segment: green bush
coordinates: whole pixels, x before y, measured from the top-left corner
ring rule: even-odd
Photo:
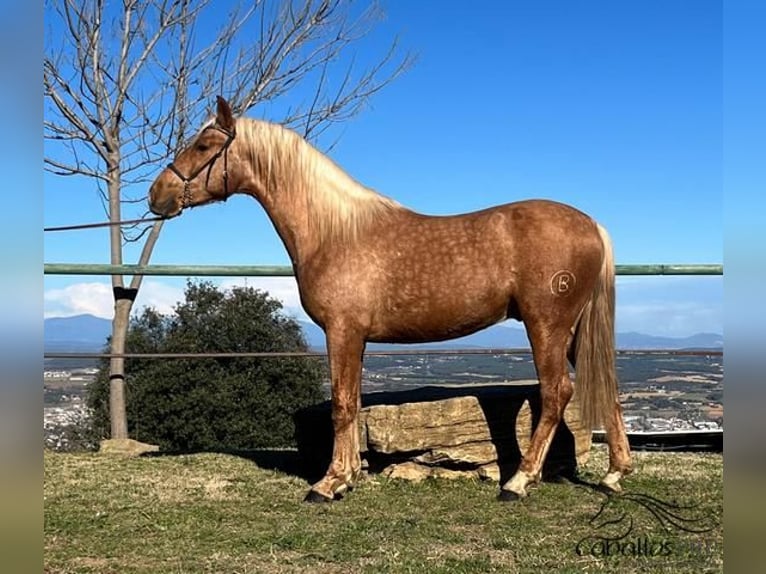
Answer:
[[[163,450],[187,451],[192,450],[246,449],[294,446],[293,415],[297,409],[323,400],[321,384],[325,372],[324,361],[311,357],[284,358],[140,359],[127,359],[125,368],[129,435],[139,441],[160,445]],[[282,314],[282,303],[251,287],[221,291],[208,282],[189,283],[186,288],[185,301],[177,305],[173,314],[165,315],[148,308],[131,322],[126,345],[127,352],[144,353],[203,352],[256,352],[305,351],[307,347],[298,323]],[[105,361],[96,380],[89,391],[88,404],[93,410],[93,427],[100,436],[109,436],[109,365]]]

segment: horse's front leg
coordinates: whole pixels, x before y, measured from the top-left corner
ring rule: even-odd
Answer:
[[[334,445],[332,459],[324,477],[312,487],[304,500],[311,502],[329,502],[340,496],[354,485],[361,471],[358,416],[361,402],[361,379],[364,342],[362,337],[350,335],[346,329],[327,329],[327,342],[331,376],[332,418],[334,433]]]

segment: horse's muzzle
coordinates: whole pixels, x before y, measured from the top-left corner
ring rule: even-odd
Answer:
[[[150,189],[148,200],[148,205],[150,210],[153,214],[165,217],[172,217],[179,214],[182,209],[176,197],[172,194],[163,194],[159,188],[154,184]]]

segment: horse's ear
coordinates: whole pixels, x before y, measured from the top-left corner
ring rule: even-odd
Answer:
[[[217,95],[217,114],[216,123],[222,128],[229,131],[234,131],[235,123],[230,105],[228,103],[223,97]]]

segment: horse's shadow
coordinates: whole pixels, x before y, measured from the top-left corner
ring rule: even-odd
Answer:
[[[475,397],[486,420],[491,441],[496,449],[501,484],[510,479],[516,471],[521,461],[522,454],[519,442],[528,442],[529,436],[518,438],[516,420],[525,403],[529,404],[531,415],[530,436],[539,421],[541,409],[539,385],[535,384],[463,386],[427,386],[409,390],[366,393],[362,397],[363,407],[428,402],[463,397]],[[300,452],[303,453],[304,474],[321,477],[329,464],[332,455],[333,433],[330,411],[330,401],[298,411],[296,415],[296,437]],[[553,481],[566,480],[577,481],[577,469],[575,436],[563,420],[555,434],[543,468],[543,480]],[[387,465],[398,461],[396,456],[380,456],[373,452],[366,452],[364,456],[371,472],[379,472]],[[401,457],[404,461],[414,453],[402,453]]]
[[[219,454],[236,457],[249,461],[264,470],[272,470],[302,479],[310,483],[316,482],[323,476],[326,469],[320,469],[314,465],[306,464],[306,460],[297,450],[283,449],[193,449],[189,450],[168,450],[143,453],[142,457],[150,458],[161,457],[174,457],[199,454]]]
[[[472,393],[477,399],[486,419],[491,438],[497,452],[500,471],[500,484],[507,482],[518,469],[523,454],[519,443],[528,443],[539,421],[541,413],[541,400],[538,384],[523,385],[483,387]],[[542,469],[542,480],[556,482],[564,480],[575,481],[577,477],[576,445],[574,435],[563,419],[556,430]],[[520,413],[526,402],[529,406],[531,414],[531,424],[528,430],[530,436],[517,436],[521,430],[516,423]]]

